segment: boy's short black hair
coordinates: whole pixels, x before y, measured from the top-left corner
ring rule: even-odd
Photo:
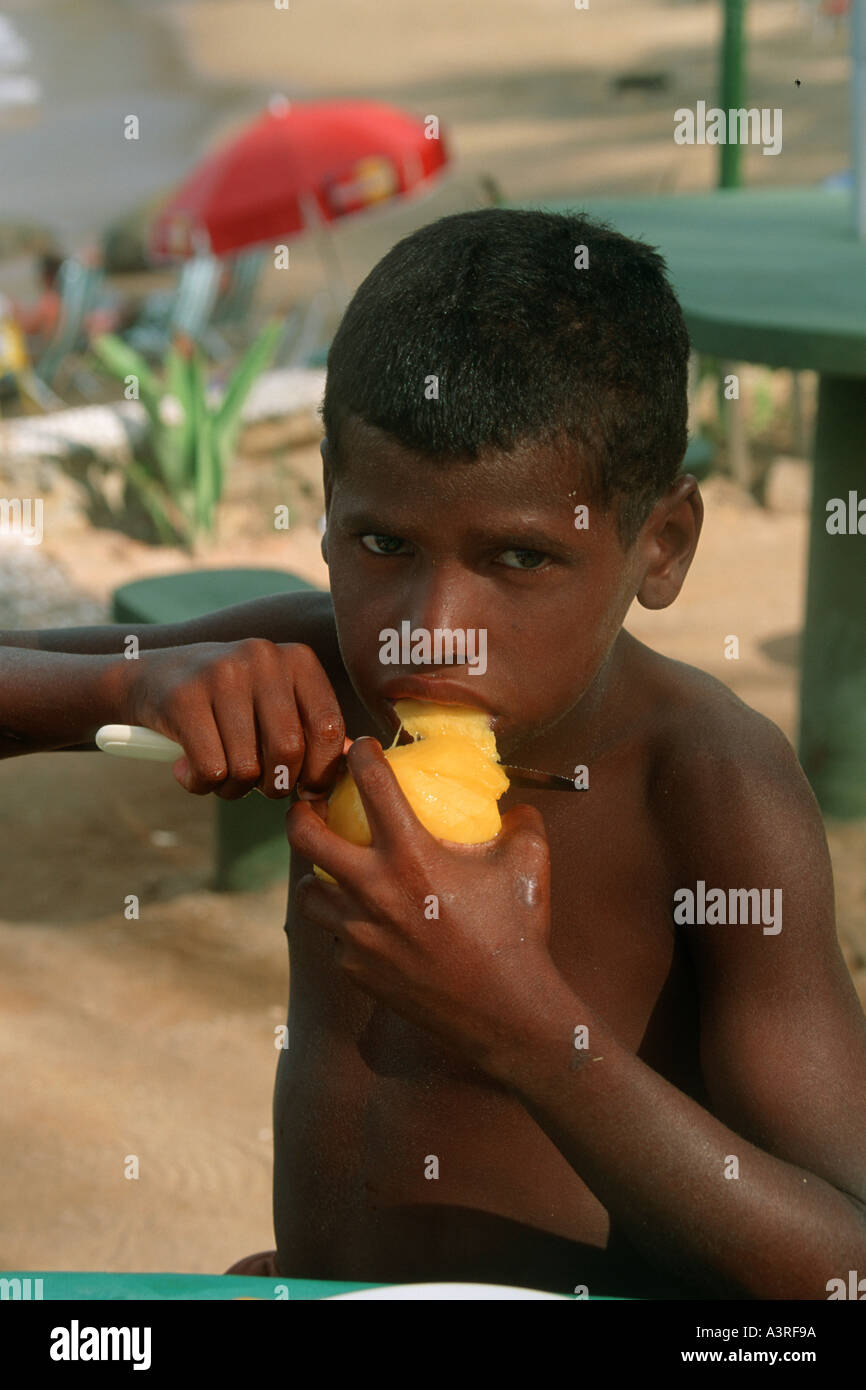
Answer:
[[[435,462],[474,458],[487,445],[508,452],[522,441],[571,440],[588,472],[589,501],[607,512],[616,500],[619,536],[627,549],[654,504],[678,475],[687,444],[687,373],[690,344],[682,313],[657,250],[578,213],[487,208],[443,217],[400,240],[369,273],[349,303],[330,349],[321,415],[336,468],[340,467],[343,426],[353,415]],[[438,398],[427,399],[429,377],[438,377]],[[580,247],[586,247],[587,268],[575,268]]]

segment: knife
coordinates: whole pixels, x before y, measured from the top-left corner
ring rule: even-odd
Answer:
[[[555,774],[535,769],[515,766],[510,764],[500,764],[512,783],[517,786],[538,787],[554,790],[558,789],[575,791],[589,789],[584,787],[577,787],[574,779],[560,774]]]
[[[173,762],[185,755],[181,745],[157,732],[140,726],[120,725],[105,725],[96,731],[95,742],[100,750],[113,756],[163,762]],[[584,790],[576,787],[572,778],[535,769],[508,764],[500,764],[513,784],[553,789]],[[313,799],[312,794],[301,791],[297,794],[303,799]],[[344,743],[343,754],[347,752],[353,741],[347,738]]]

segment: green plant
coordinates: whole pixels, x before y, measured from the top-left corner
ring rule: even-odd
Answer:
[[[125,465],[125,480],[149,515],[161,540],[169,544],[180,543],[191,549],[200,533],[212,533],[228,467],[240,427],[243,405],[254,382],[270,361],[284,327],[274,318],[251,345],[229,379],[219,406],[209,403],[206,365],[201,351],[187,335],[176,334],[166,355],[162,378],[150,366],[142,355],[114,334],[103,334],[94,339],[92,349],[103,367],[139,399],[147,414],[148,430],[133,459]]]

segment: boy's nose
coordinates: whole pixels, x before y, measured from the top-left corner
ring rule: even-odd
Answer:
[[[436,630],[452,630],[474,626],[471,614],[472,605],[467,586],[453,568],[444,564],[432,567],[411,595],[410,611],[405,615],[410,619],[413,629],[420,629],[432,632]]]

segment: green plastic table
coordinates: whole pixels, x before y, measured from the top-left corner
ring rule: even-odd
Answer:
[[[799,757],[824,812],[843,818],[866,816],[866,507],[862,516],[863,534],[829,534],[827,504],[838,497],[848,506],[866,497],[866,244],[852,235],[849,193],[806,189],[724,189],[697,194],[621,199],[592,198],[543,204],[553,211],[579,211],[608,220],[616,230],[654,245],[665,258],[697,352],[734,360],[819,372],[808,578],[801,677]]]
[[[8,1281],[21,1280],[21,1286],[3,1295],[32,1300],[41,1295],[42,1300],[229,1300],[243,1298],[274,1300],[313,1300],[386,1285],[298,1279],[273,1279],[261,1277],[194,1275],[171,1273],[125,1273],[46,1271],[3,1271],[0,1277]],[[636,1301],[631,1299],[590,1295],[586,1301]]]
[[[8,1281],[21,1280],[21,1287],[12,1291],[23,1300],[34,1300],[41,1294],[42,1301],[141,1300],[153,1301],[174,1300],[199,1300],[214,1301],[247,1298],[274,1300],[287,1297],[291,1300],[320,1299],[375,1286],[368,1284],[296,1279],[273,1279],[261,1277],[196,1275],[177,1273],[132,1273],[45,1271],[5,1271],[0,1276]]]

